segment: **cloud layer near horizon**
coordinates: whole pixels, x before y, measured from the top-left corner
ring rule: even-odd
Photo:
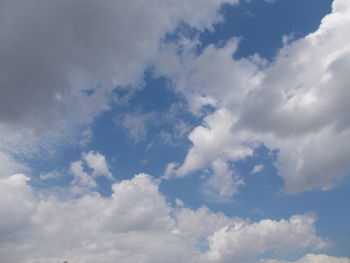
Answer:
[[[274,220],[264,220],[254,223],[238,218],[231,218],[219,213],[214,213],[205,207],[195,210],[184,207],[172,207],[158,190],[159,182],[146,174],[140,174],[131,179],[112,184],[113,194],[108,198],[102,197],[96,192],[88,191],[78,198],[67,197],[63,200],[53,194],[47,195],[33,190],[27,183],[30,179],[24,175],[18,174],[0,180],[0,189],[2,196],[0,203],[0,213],[2,217],[0,224],[0,260],[7,263],[48,262],[62,262],[66,260],[73,262],[124,262],[142,263],[153,262],[211,262],[220,263],[252,260],[269,251],[295,251],[303,249],[324,249],[328,243],[317,235],[314,224],[316,219],[311,215],[294,215],[290,219]],[[208,247],[204,251],[199,248]]]

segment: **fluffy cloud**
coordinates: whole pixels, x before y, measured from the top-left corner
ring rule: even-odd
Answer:
[[[109,170],[106,160],[105,156],[97,152],[91,151],[87,153],[82,153],[82,160],[76,161],[71,163],[70,167],[70,171],[74,177],[72,183],[72,189],[71,189],[73,193],[80,194],[88,190],[88,191],[96,188],[97,184],[94,177],[101,176],[105,177],[111,180],[113,180],[112,174]],[[85,165],[92,170],[91,174],[85,171]]]
[[[257,56],[236,60],[232,59],[232,55],[237,49],[240,40],[236,38],[227,42],[224,47],[220,48],[210,45],[197,57],[192,53],[194,44],[190,41],[184,47],[185,50],[179,59],[176,57],[178,53],[173,43],[164,47],[158,58],[156,65],[156,73],[160,75],[166,75],[175,81],[177,91],[181,92],[186,98],[193,113],[200,114],[201,107],[208,105],[215,107],[221,107],[228,104],[231,107],[239,107],[242,100],[250,90],[258,84],[259,80],[258,67],[256,64],[264,64],[265,62]]]
[[[229,259],[233,262],[239,262],[247,254],[254,257],[268,250],[279,249],[293,250],[307,247],[322,248],[325,242],[315,234],[314,218],[307,215],[297,215],[288,220],[273,221],[264,220],[254,224],[238,218],[230,218],[220,213],[214,213],[204,207],[195,210],[184,207],[173,208],[167,203],[165,198],[159,191],[159,182],[145,174],[140,174],[131,179],[116,183],[112,186],[113,194],[109,197],[101,197],[97,192],[86,192],[78,198],[67,198],[63,200],[53,195],[47,196],[35,191],[26,183],[30,178],[19,174],[0,180],[0,189],[2,196],[0,203],[0,214],[2,219],[0,223],[0,260],[8,263],[47,262],[62,262],[66,260],[73,262],[115,262],[116,258],[121,263],[134,262],[209,262],[224,263]],[[200,247],[208,246],[208,251],[204,252]]]
[[[209,249],[204,257],[206,262],[220,262],[224,263],[233,262],[243,262],[255,256],[274,249],[281,250],[299,249],[312,247],[317,249],[324,248],[327,244],[320,238],[316,236],[314,226],[314,218],[310,216],[294,216],[287,220],[276,221],[270,220],[263,220],[258,223],[254,224],[238,226],[228,226],[217,231],[213,235],[208,238],[209,242]]]
[[[322,254],[309,254],[298,260],[294,262],[293,263],[349,263],[350,261],[350,259],[349,258],[341,257],[334,257]],[[261,263],[291,263],[293,262],[288,261],[272,260],[261,260]]]
[[[73,185],[85,188],[92,189],[96,187],[97,185],[95,181],[89,174],[84,171],[83,162],[81,161],[76,161],[72,163],[71,162],[70,170],[74,177],[74,179],[72,183]]]
[[[209,165],[220,156],[223,160],[239,160],[251,155],[253,153],[251,148],[242,142],[248,139],[245,132],[238,134],[232,134],[231,130],[232,126],[232,122],[237,118],[229,111],[224,109],[220,109],[213,114],[205,117],[203,125],[197,127],[190,133],[189,138],[193,144],[193,146],[188,153],[184,162],[177,170],[177,174],[180,176],[184,176],[189,173]]]
[[[349,104],[345,101],[349,96],[349,86],[350,80],[347,71],[350,65],[350,39],[346,33],[350,23],[350,5],[346,1],[338,0],[333,2],[333,12],[325,17],[317,31],[283,48],[273,64],[264,73],[264,78],[259,89],[251,91],[242,105],[242,112],[239,125],[264,135],[260,138],[271,148],[277,148],[281,151],[278,163],[279,174],[285,179],[287,192],[296,192],[311,189],[315,187],[328,188],[339,179],[349,173],[350,169],[349,163],[344,160],[350,153],[349,136],[350,132],[349,119]]]
[[[190,133],[189,138],[193,144],[193,146],[188,153],[183,164],[179,167],[172,165],[168,167],[166,174],[173,173],[180,177],[182,177],[201,168],[210,167],[212,172],[211,176],[203,183],[202,191],[210,197],[210,200],[217,202],[226,202],[239,192],[239,186],[243,185],[244,181],[237,173],[233,171],[229,164],[229,161],[237,161],[253,154],[253,150],[248,143],[247,133],[243,132],[234,134],[231,133],[232,125],[232,120],[235,120],[235,116],[228,110],[220,109],[213,114],[205,118],[203,125],[197,127]]]
[[[85,161],[89,168],[93,169],[93,175],[96,176],[104,176],[110,179],[112,179],[112,174],[109,170],[106,160],[105,156],[101,154],[98,152],[90,151],[90,152],[82,154],[82,159]]]
[[[350,23],[350,3],[345,0],[334,0],[332,13],[324,17],[318,29],[305,37],[285,44],[271,63],[268,64],[257,56],[236,60],[231,57],[236,50],[237,40],[232,41],[222,48],[210,46],[197,56],[191,53],[191,47],[177,62],[181,66],[162,68],[162,58],[159,63],[159,73],[173,78],[177,89],[186,96],[194,113],[197,114],[204,105],[210,105],[217,110],[205,118],[203,124],[197,127],[190,133],[189,138],[193,144],[182,165],[178,168],[177,173],[182,176],[203,168],[210,167],[215,159],[223,156],[228,162],[249,156],[257,145],[251,142],[261,142],[271,149],[279,149],[277,164],[278,173],[284,178],[286,191],[292,193],[316,188],[329,189],[350,172],[350,165],[346,157],[350,155],[349,95],[350,39],[347,33]],[[165,52],[165,56],[171,57],[174,52],[170,46]]]
[[[259,173],[264,169],[264,165],[260,164],[259,165],[255,165],[252,170],[251,173],[254,174]]]

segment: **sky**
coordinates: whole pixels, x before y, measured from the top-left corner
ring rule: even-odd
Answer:
[[[74,0],[51,1],[35,0],[0,0],[0,262],[13,263],[93,263],[165,263],[350,263],[350,75],[350,0],[136,0]]]

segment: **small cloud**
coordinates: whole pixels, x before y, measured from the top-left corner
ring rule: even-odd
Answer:
[[[84,147],[90,144],[91,141],[93,137],[93,133],[91,129],[92,128],[89,128],[85,129],[82,133],[80,143],[79,141],[80,146]]]
[[[121,125],[127,132],[129,137],[134,140],[135,143],[142,141],[147,135],[149,127],[149,124],[155,120],[156,116],[154,112],[145,113],[133,112],[131,113],[127,113],[120,117],[116,119],[116,123]]]
[[[184,205],[183,201],[178,198],[176,198],[175,203],[177,207],[183,207]]]
[[[113,179],[112,174],[109,169],[107,163],[105,156],[99,153],[100,152],[90,151],[90,152],[82,154],[82,159],[85,161],[89,168],[93,169],[93,174],[91,175],[98,176],[104,176],[110,179]]]
[[[92,177],[92,176],[87,173],[84,171],[83,162],[81,161],[78,161],[71,163],[70,170],[71,172],[74,176],[72,183],[74,190],[73,192],[77,193],[78,188],[81,193],[80,189],[92,189],[96,188],[97,185],[95,181]]]
[[[105,156],[99,153],[100,152],[91,151],[86,153],[82,153],[81,160],[76,161],[71,163],[70,167],[70,171],[74,177],[71,183],[72,187],[71,192],[79,195],[87,191],[94,190],[97,186],[97,184],[94,177],[103,176],[111,180],[114,180],[110,171],[107,164]],[[92,172],[86,172],[86,167],[92,169]]]
[[[178,167],[178,163],[170,162],[172,163],[168,163],[165,170],[164,175],[160,178],[163,179],[169,179],[175,175],[177,167]]]
[[[261,164],[255,166],[254,167],[251,172],[251,174],[254,174],[259,173],[263,170],[264,166]]]
[[[39,176],[41,180],[43,180],[54,179],[59,177],[62,175],[57,171],[50,171],[52,172],[45,173],[41,173],[40,176]]]

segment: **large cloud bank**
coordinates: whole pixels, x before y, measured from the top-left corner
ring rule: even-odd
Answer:
[[[159,191],[159,182],[146,174],[138,174],[134,178],[113,184],[113,193],[111,197],[101,197],[97,192],[87,191],[77,199],[67,197],[63,200],[54,195],[46,195],[32,189],[28,184],[29,178],[22,174],[17,174],[0,180],[0,189],[2,196],[0,203],[1,220],[0,225],[0,262],[16,263],[39,262],[62,262],[67,259],[71,262],[144,262],[214,262],[218,263],[257,260],[261,254],[270,251],[295,251],[303,249],[324,249],[328,243],[316,234],[315,219],[312,215],[294,215],[290,219],[272,220],[264,220],[254,223],[238,218],[231,218],[219,213],[214,213],[205,207],[195,210],[181,206],[173,208]]]

